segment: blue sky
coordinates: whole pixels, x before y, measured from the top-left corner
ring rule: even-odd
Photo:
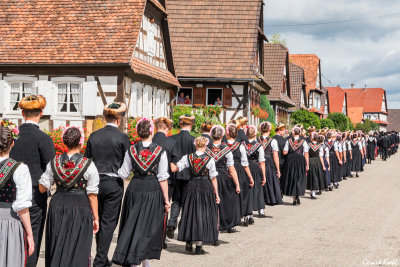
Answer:
[[[274,33],[278,33],[287,40],[287,45],[291,54],[302,53],[313,53],[318,55],[321,60],[322,73],[326,78],[322,79],[324,86],[335,86],[350,87],[351,82],[357,87],[381,87],[387,90],[388,108],[400,108],[400,0],[354,0],[350,1],[346,0],[325,1],[319,0],[265,0],[264,30],[269,38]],[[272,27],[272,25],[293,25],[337,21],[358,19],[369,18],[364,20],[350,22],[311,26],[293,27],[286,26]],[[377,18],[375,17],[388,14],[392,15]]]

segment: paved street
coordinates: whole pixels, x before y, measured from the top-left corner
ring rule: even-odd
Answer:
[[[193,256],[184,252],[184,243],[173,240],[168,242],[168,249],[162,253],[161,261],[152,261],[152,266],[360,266],[365,265],[376,266],[380,263],[390,263],[400,265],[400,203],[399,199],[400,187],[400,174],[399,153],[386,162],[376,161],[371,165],[366,166],[366,171],[361,174],[359,178],[353,178],[342,182],[339,188],[333,192],[325,192],[316,200],[310,200],[309,195],[303,196],[301,206],[292,207],[290,198],[285,197],[286,206],[267,207],[266,213],[270,218],[256,219],[255,225],[247,228],[238,227],[239,233],[229,234],[224,233],[220,235],[221,247],[204,246],[208,254],[204,256]],[[44,260],[42,256],[39,266],[44,266]],[[110,258],[115,246],[113,241]]]

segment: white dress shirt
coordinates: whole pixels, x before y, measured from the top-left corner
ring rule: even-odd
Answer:
[[[100,179],[99,176],[97,169],[94,163],[92,162],[91,162],[83,176],[84,179],[87,180],[86,193],[89,194],[98,194],[99,189],[98,187]],[[49,189],[51,188],[55,181],[54,177],[54,173],[52,169],[51,162],[47,164],[46,170],[42,175],[40,181],[39,179],[39,184],[40,184]],[[72,155],[68,155],[70,159]]]
[[[158,181],[163,181],[168,179],[169,178],[168,165],[168,159],[165,151],[163,151],[158,165],[158,170],[157,177]],[[132,164],[131,159],[129,153],[131,152],[128,150],[125,154],[123,165],[121,167],[118,172],[119,177],[120,177],[125,180],[129,178],[132,171]],[[149,147],[151,143],[152,142],[142,142],[143,146],[145,147]]]
[[[218,176],[218,173],[216,169],[215,162],[212,158],[211,158],[207,164],[206,167],[209,171],[209,178],[212,179]],[[188,155],[186,155],[182,157],[182,158],[177,164],[179,171],[180,172],[186,168],[189,168],[190,166],[189,160],[188,159]],[[196,151],[196,155],[200,156],[204,154],[204,152]]]
[[[12,178],[16,186],[16,200],[12,203],[12,208],[16,213],[24,209],[28,208],[32,206],[32,183],[30,174],[28,166],[22,163],[14,171]],[[0,163],[8,158],[0,157]]]

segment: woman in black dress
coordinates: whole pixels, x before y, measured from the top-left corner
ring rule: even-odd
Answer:
[[[226,128],[227,145],[230,149],[233,155],[234,162],[234,166],[238,177],[240,188],[240,205],[241,217],[243,217],[243,226],[248,226],[250,217],[253,212],[252,203],[250,197],[250,192],[254,185],[254,181],[250,171],[249,164],[245,148],[241,143],[235,140],[238,134],[238,131],[235,124],[229,124]]]
[[[342,163],[340,158],[339,149],[339,145],[337,141],[336,140],[336,135],[337,134],[332,131],[331,131],[327,133],[328,142],[326,144],[329,150],[329,155],[330,177],[330,186],[329,184],[330,191],[333,187],[338,188],[338,183],[340,180],[340,167]]]
[[[292,130],[292,137],[288,140],[286,142],[283,152],[287,157],[285,161],[281,179],[281,188],[284,195],[293,197],[293,205],[300,205],[300,200],[299,196],[305,195],[306,185],[306,173],[309,169],[309,159],[308,152],[309,148],[305,139],[300,139],[301,129],[298,127],[294,127]]]
[[[35,247],[30,218],[29,206],[32,206],[32,184],[28,166],[9,157],[10,151],[14,144],[14,140],[18,138],[18,128],[8,120],[5,119],[0,122],[0,241],[0,266],[5,267],[14,267],[25,266],[25,259],[33,254]]]
[[[307,173],[307,189],[311,191],[310,196],[311,194],[311,199],[316,199],[316,193],[327,188],[327,185],[324,172],[326,171],[326,167],[324,163],[324,143],[323,145],[324,137],[321,135],[320,137],[316,132],[312,132],[310,136],[308,144],[309,148],[309,170]]]
[[[367,155],[367,163],[370,164],[372,160],[375,160],[375,152],[376,142],[377,142],[375,137],[373,136],[373,132],[370,132],[368,137],[367,138],[367,149],[366,147]]]
[[[248,126],[246,134],[247,134],[248,140],[243,142],[242,143],[246,150],[246,153],[248,158],[250,171],[254,180],[254,185],[252,189],[250,194],[250,198],[252,203],[253,211],[258,211],[258,218],[265,218],[264,210],[265,206],[264,196],[264,192],[263,188],[266,182],[265,169],[265,159],[264,150],[261,144],[256,140],[257,132],[257,127],[250,125],[252,126]],[[254,223],[253,215],[251,213],[249,220],[249,225]]]
[[[264,150],[265,154],[265,169],[266,173],[265,175],[266,179],[266,183],[264,187],[264,200],[266,205],[276,205],[283,204],[282,197],[280,189],[279,179],[281,175],[280,171],[279,156],[279,149],[277,140],[270,137],[271,125],[269,122],[264,122],[260,124],[260,129],[261,133],[260,142]]]
[[[346,132],[342,134],[343,143],[344,143],[343,145],[346,152],[346,163],[344,164],[345,166],[344,178],[343,179],[350,177],[351,177],[351,173],[352,155],[351,147],[350,143],[349,134],[350,133]]]
[[[80,152],[84,143],[84,134],[83,130],[76,127],[69,127],[64,130],[62,138],[64,143],[68,148],[68,152],[61,155],[57,155],[47,166],[46,170],[39,181],[39,190],[43,193],[50,189],[54,182],[57,187],[56,192],[52,197],[50,201],[48,214],[46,224],[46,237],[45,241],[46,251],[46,266],[90,266],[91,249],[93,234],[96,234],[99,228],[98,205],[97,199],[99,179],[99,175],[95,166],[91,159],[83,157]]]
[[[168,159],[165,151],[159,145],[152,143],[152,139],[154,132],[154,126],[151,120],[144,118],[137,123],[136,127],[139,137],[143,140],[136,144],[132,145],[125,155],[124,162],[118,173],[121,178],[128,179],[133,171],[133,176],[126,190],[122,210],[117,245],[113,257],[113,262],[120,265],[137,265],[150,266],[148,259],[160,259],[167,216],[170,205],[168,195]]]
[[[356,177],[359,177],[359,172],[362,171],[362,164],[363,152],[363,148],[361,143],[358,139],[358,135],[357,134],[353,134],[351,138],[352,158],[352,167],[351,171],[356,174]]]
[[[240,206],[240,198],[239,200],[240,187],[237,174],[234,165],[233,155],[229,146],[221,143],[222,137],[225,136],[225,129],[219,125],[214,125],[210,132],[211,136],[214,141],[207,148],[206,152],[216,163],[216,167],[218,174],[217,178],[219,195],[221,200],[219,207],[219,231],[227,231],[228,233],[232,233],[236,232],[235,226],[241,225]]]
[[[195,140],[196,152],[183,156],[176,166],[171,163],[171,168],[173,172],[189,169],[191,176],[186,186],[182,202],[182,208],[181,219],[179,223],[178,240],[186,242],[185,250],[189,252],[193,252],[192,243],[195,242],[196,246],[195,255],[202,255],[206,253],[202,248],[203,242],[209,243],[213,243],[218,240],[218,205],[220,202],[217,179],[218,173],[216,170],[215,162],[210,156],[205,153],[208,143],[208,139],[204,137],[197,137]]]

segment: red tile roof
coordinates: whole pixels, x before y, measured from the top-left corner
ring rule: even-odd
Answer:
[[[343,104],[345,100],[346,93],[345,92],[342,88],[338,87],[326,87],[326,88],[328,92],[329,112],[337,112],[342,113],[343,109]]]
[[[353,124],[361,123],[363,120],[363,113],[364,111],[362,107],[349,107],[348,105],[348,116]]]
[[[259,35],[259,25],[263,0],[192,0],[188,1],[176,0],[167,0],[166,4],[176,71],[178,77],[256,79],[257,73],[256,69],[257,42]]]
[[[288,55],[288,49],[284,45],[278,44],[270,44],[268,43],[264,45],[264,76],[268,84],[271,88],[269,97],[267,98],[271,101],[278,101],[287,106],[295,106],[295,104],[289,97],[289,96],[282,93],[282,89],[286,73],[284,73]]]
[[[303,68],[305,73],[306,91],[307,98],[310,91],[316,89],[316,85],[318,76],[318,72],[320,63],[320,60],[317,55],[313,54],[291,54],[290,57],[290,62],[295,64]]]
[[[0,2],[0,64],[129,64],[131,60],[137,41],[142,19],[146,5],[146,0],[83,0],[9,0]],[[134,60],[134,71],[140,72],[139,68],[147,68],[145,75],[174,85],[179,84],[171,73],[153,66],[137,66],[143,62]],[[163,7],[158,0],[148,0],[162,11]]]
[[[348,107],[363,107],[365,113],[381,113],[382,106],[382,102],[385,95],[385,90],[381,88],[358,88],[356,89],[343,89],[347,94],[347,103]]]

